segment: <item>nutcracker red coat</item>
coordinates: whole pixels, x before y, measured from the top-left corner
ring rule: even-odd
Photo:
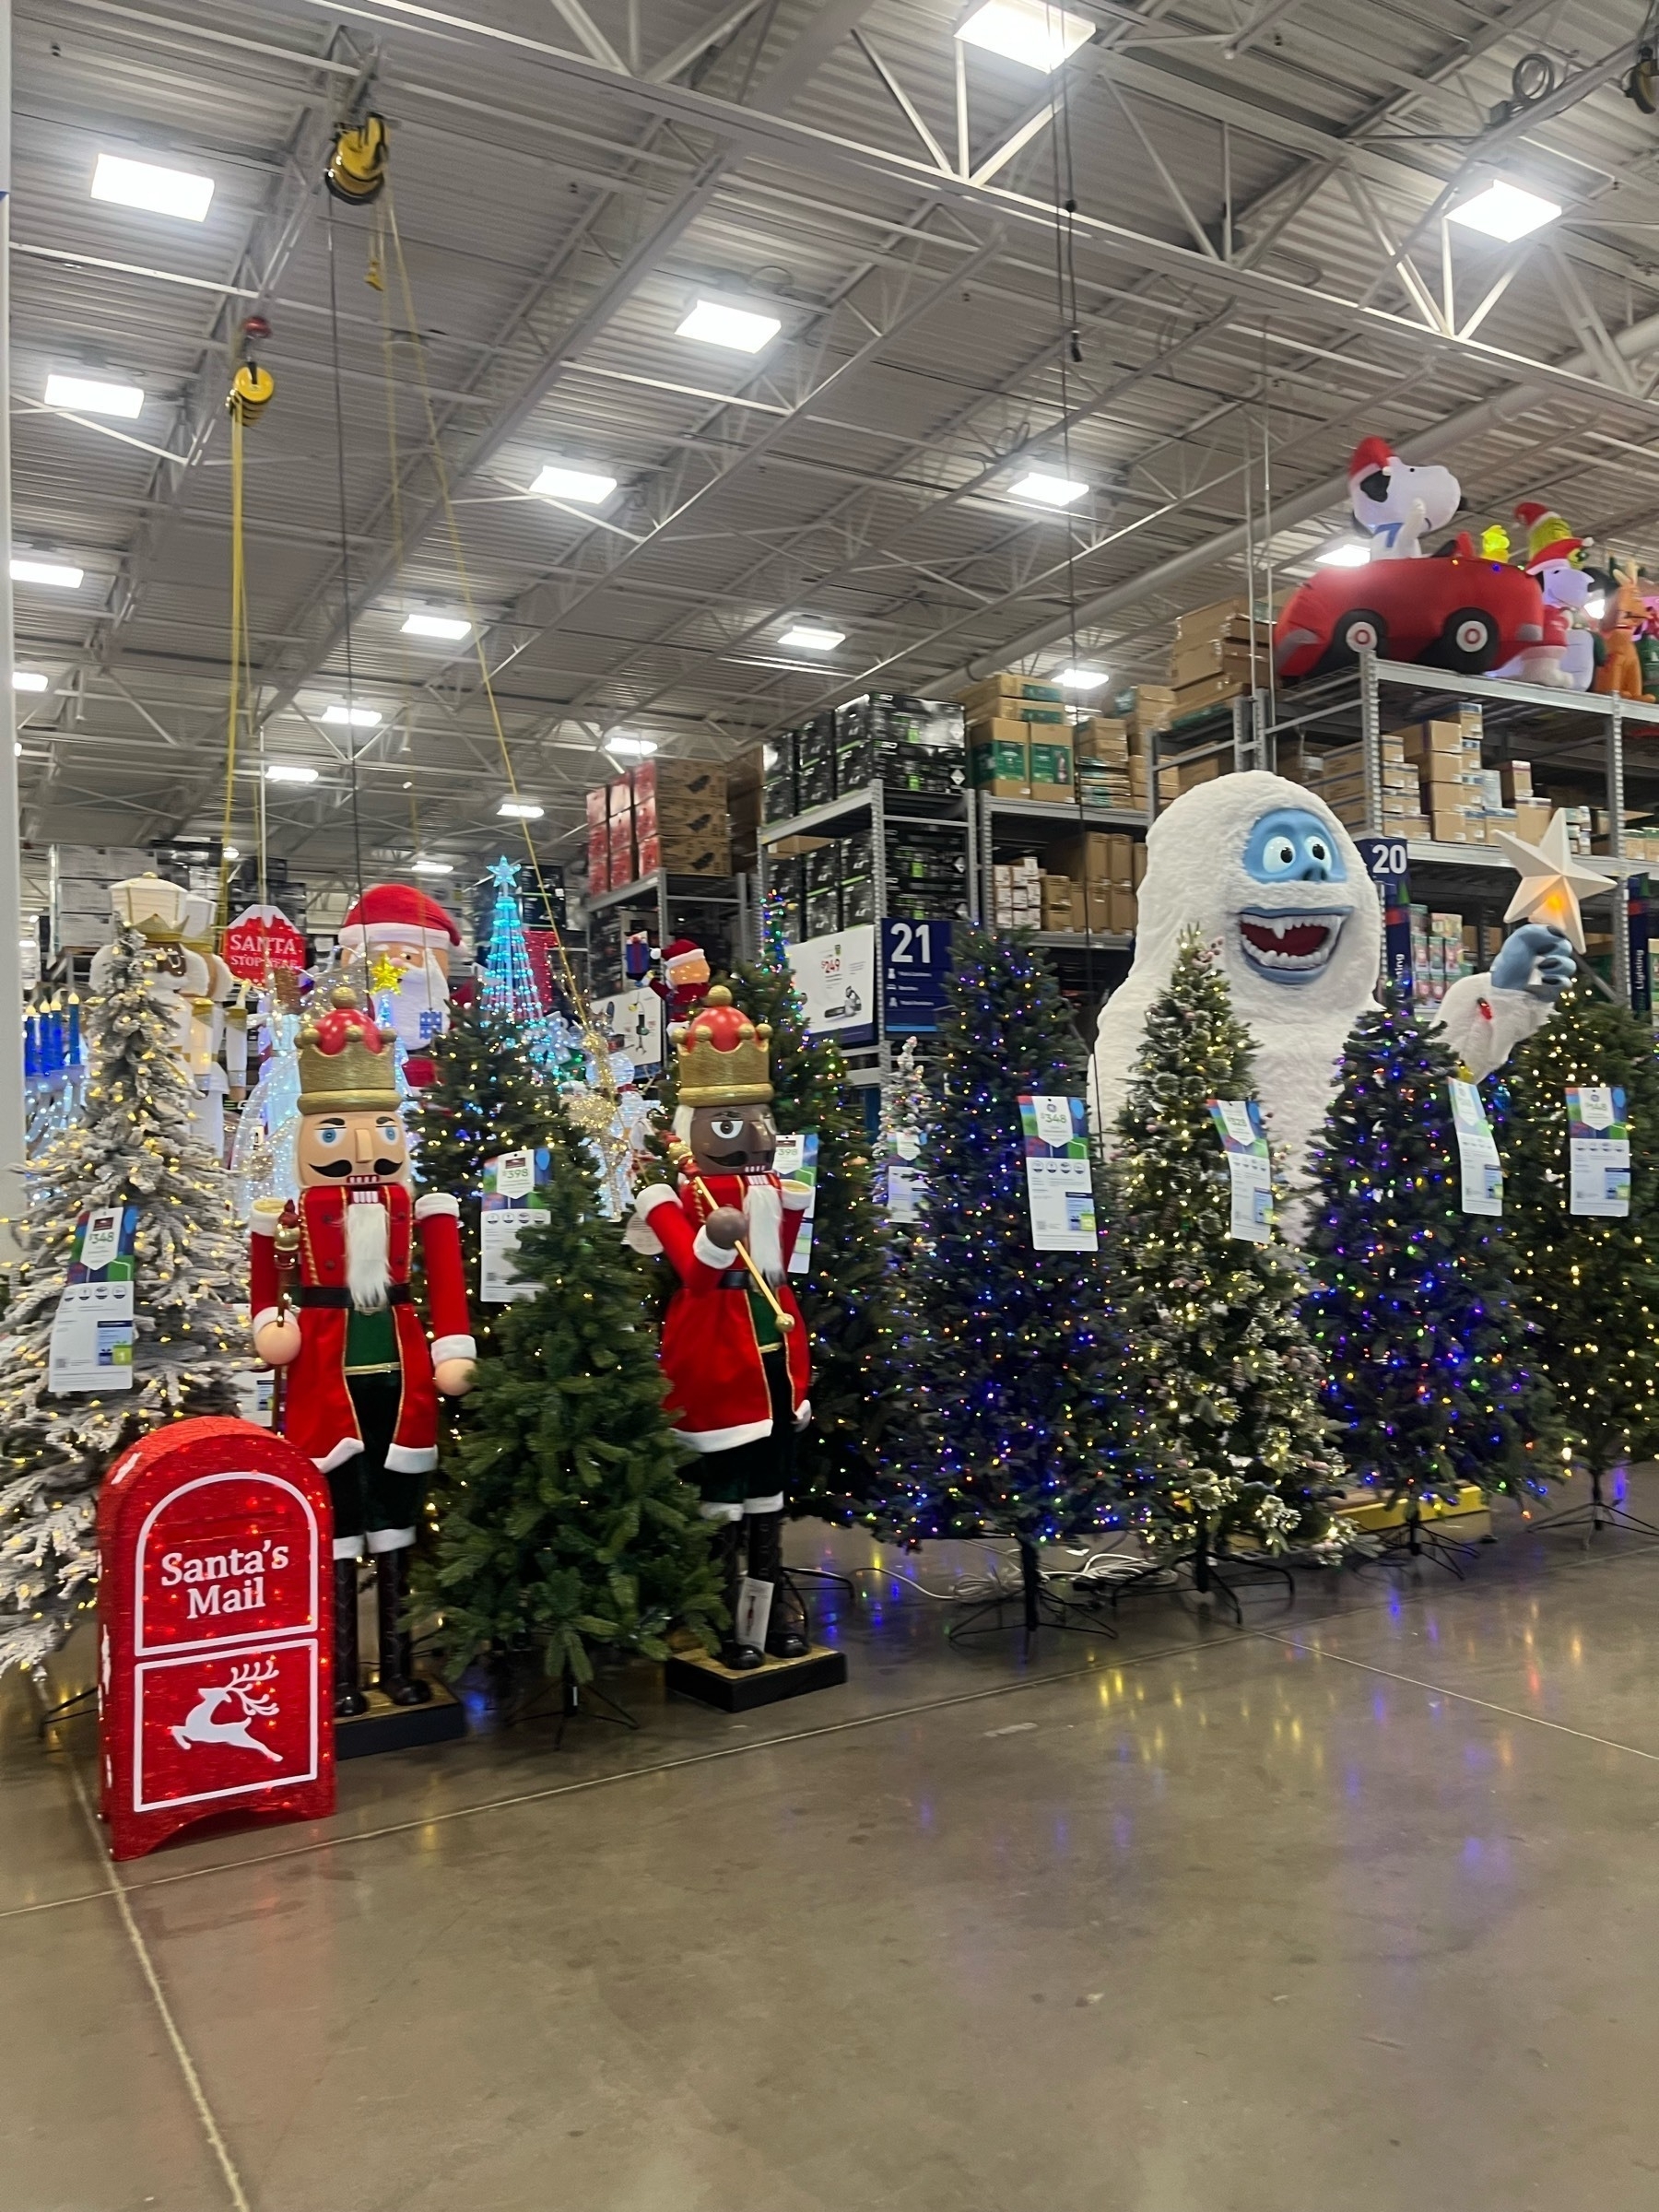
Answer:
[[[438,1432],[434,1362],[476,1357],[467,1311],[456,1198],[432,1191],[415,1198],[406,1184],[392,1182],[378,1185],[379,1200],[389,1209],[389,1291],[404,1385],[387,1465],[406,1473],[422,1473],[436,1465]],[[347,1284],[346,1207],[362,1194],[359,1188],[306,1187],[299,1199],[301,1350],[287,1371],[284,1431],[325,1473],[363,1447],[344,1370],[350,1300]],[[255,1213],[251,1254],[251,1298],[255,1333],[277,1317],[279,1281],[273,1237],[278,1218],[273,1213]],[[434,1339],[431,1345],[411,1298],[411,1265],[418,1241]]]
[[[670,1385],[666,1411],[677,1436],[695,1452],[718,1453],[766,1437],[772,1427],[771,1398],[742,1264],[708,1237],[703,1225],[714,1206],[744,1207],[748,1179],[736,1173],[701,1176],[702,1192],[688,1180],[676,1191],[664,1183],[645,1188],[636,1197],[634,1214],[675,1266],[679,1283],[669,1302],[661,1341],[660,1361]],[[785,1333],[792,1399],[797,1426],[809,1418],[809,1362],[806,1326],[793,1289],[785,1278],[773,1287],[780,1304],[796,1324]],[[782,1194],[780,1241],[787,1265],[810,1194],[769,1173],[763,1179]]]

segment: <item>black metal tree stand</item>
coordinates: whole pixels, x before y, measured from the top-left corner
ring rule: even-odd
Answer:
[[[1582,1504],[1567,1508],[1563,1512],[1542,1518],[1534,1525],[1540,1534],[1583,1528],[1587,1542],[1604,1528],[1617,1528],[1659,1539],[1659,1528],[1617,1501],[1606,1499],[1604,1487],[1604,1470],[1597,1465],[1590,1469],[1590,1498]]]
[[[1044,1583],[1035,1546],[1023,1536],[1017,1539],[1020,1571],[1019,1589],[1006,1590],[970,1606],[959,1620],[952,1622],[946,1633],[953,1642],[995,1634],[1013,1629],[1020,1630],[1028,1645],[1041,1630],[1116,1638],[1117,1629],[1088,1607],[1061,1597]],[[1017,1620],[1003,1618],[1017,1604],[1019,1611]]]
[[[1246,1559],[1216,1548],[1207,1518],[1200,1517],[1194,1521],[1191,1541],[1176,1551],[1111,1584],[1110,1592],[1114,1607],[1123,1596],[1145,1587],[1171,1588],[1170,1576],[1186,1571],[1192,1594],[1206,1598],[1220,1597],[1241,1626],[1244,1616],[1238,1591],[1254,1582],[1279,1580],[1286,1585],[1286,1605],[1293,1604],[1296,1585],[1292,1571],[1265,1559]]]
[[[561,1674],[525,1692],[513,1705],[502,1700],[502,1725],[509,1728],[533,1722],[556,1721],[553,1749],[560,1748],[568,1724],[574,1720],[599,1722],[637,1731],[641,1724],[632,1714],[592,1682],[579,1685],[567,1665]]]
[[[1353,1561],[1355,1572],[1370,1567],[1413,1566],[1421,1559],[1441,1568],[1459,1580],[1466,1580],[1465,1562],[1475,1559],[1477,1546],[1468,1540],[1453,1537],[1422,1518],[1420,1496],[1414,1483],[1406,1488],[1405,1519],[1396,1527],[1382,1532],[1380,1550]]]

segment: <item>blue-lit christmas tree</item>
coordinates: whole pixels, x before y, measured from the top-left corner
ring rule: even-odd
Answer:
[[[1452,1499],[1464,1485],[1510,1491],[1540,1488],[1552,1430],[1549,1388],[1533,1371],[1537,1344],[1513,1298],[1512,1253],[1500,1218],[1463,1211],[1459,1155],[1449,1084],[1459,1073],[1452,1055],[1392,990],[1357,1022],[1345,1048],[1337,1089],[1312,1163],[1318,1184],[1306,1251],[1316,1280],[1304,1314],[1325,1364],[1324,1405],[1337,1425],[1336,1442],[1352,1476],[1416,1512],[1421,1500]]]
[[[496,888],[489,941],[486,951],[480,992],[481,1009],[489,1020],[522,1030],[540,1022],[547,1011],[530,959],[517,889],[520,866],[503,856],[488,871]]]
[[[957,928],[925,1135],[928,1179],[921,1229],[908,1267],[898,1274],[907,1421],[893,1441],[883,1517],[902,1538],[1012,1535],[1030,1563],[1036,1546],[1105,1526],[1120,1497],[1112,1369],[1098,1259],[1087,1253],[1035,1251],[1027,1193],[1021,1095],[1085,1096],[1085,1055],[1066,1006],[1040,955],[1019,940]]]

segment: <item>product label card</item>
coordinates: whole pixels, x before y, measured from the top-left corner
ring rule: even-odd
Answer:
[[[1026,1094],[1018,1099],[1024,1141],[1028,1199],[1035,1251],[1097,1252],[1099,1245],[1091,1162],[1088,1147],[1086,1100],[1050,1094]]]
[[[133,1282],[129,1280],[71,1282],[65,1287],[53,1319],[49,1342],[48,1390],[61,1394],[98,1394],[132,1388],[135,1328]]]
[[[493,1169],[495,1191],[503,1198],[512,1203],[527,1198],[535,1187],[535,1162],[534,1151],[524,1149],[500,1155],[488,1165],[487,1173]]]
[[[1566,1088],[1570,1157],[1570,1212],[1578,1217],[1627,1218],[1630,1211],[1631,1161],[1625,1092],[1621,1087],[1584,1086]]]
[[[806,1275],[811,1267],[818,1176],[818,1138],[816,1131],[780,1135],[773,1163],[774,1171],[783,1182],[806,1186],[809,1194],[788,1265],[790,1275]]]
[[[1271,1241],[1274,1230],[1272,1160],[1256,1100],[1215,1099],[1208,1101],[1209,1112],[1222,1140],[1230,1178],[1230,1236],[1260,1244]]]
[[[526,1224],[546,1218],[544,1209],[525,1206],[488,1208],[480,1214],[480,1303],[499,1303],[536,1296],[540,1285],[519,1277],[516,1262],[520,1238]]]
[[[1453,1078],[1448,1085],[1460,1161],[1461,1207],[1465,1213],[1500,1218],[1503,1209],[1503,1175],[1497,1146],[1477,1085]]]

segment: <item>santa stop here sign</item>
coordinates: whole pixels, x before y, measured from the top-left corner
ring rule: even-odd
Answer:
[[[263,1820],[309,1819],[332,1812],[335,1794],[332,1716],[332,1518],[326,1483],[305,1456],[278,1435],[242,1421],[218,1418],[172,1423],[144,1439],[115,1464],[100,1494],[99,1682],[103,1810],[116,1859],[140,1855],[195,1821],[230,1814]]]

